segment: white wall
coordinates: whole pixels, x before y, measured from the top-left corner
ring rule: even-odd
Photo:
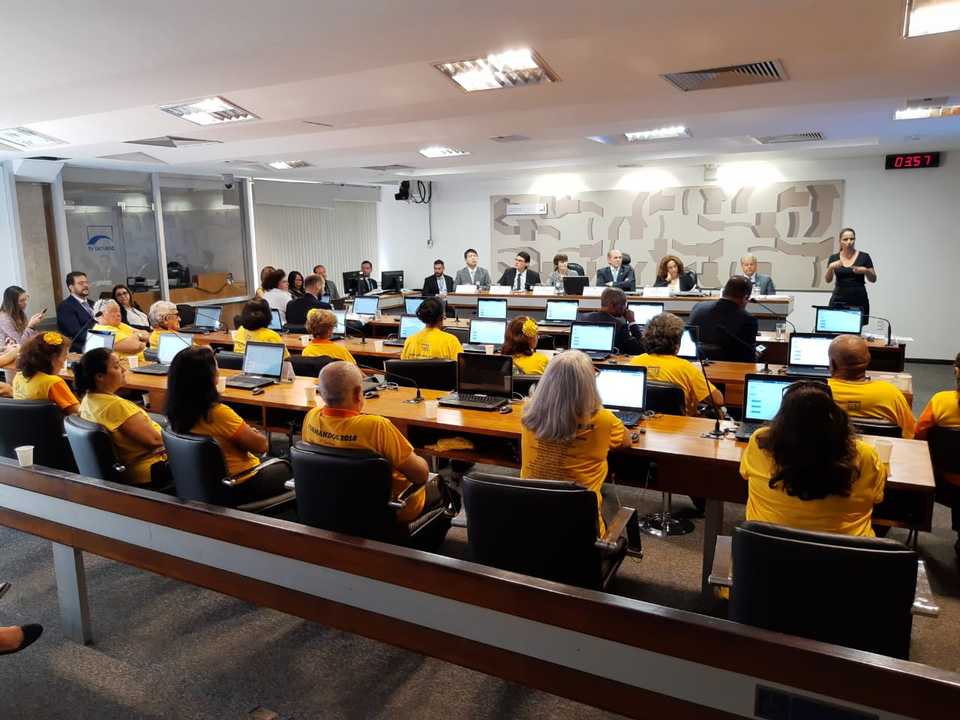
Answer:
[[[432,273],[433,261],[439,257],[445,257],[435,242],[432,248],[427,243],[430,230],[430,207],[426,204],[418,204],[411,201],[397,201],[393,198],[395,187],[384,187],[381,192],[381,199],[377,205],[378,251],[374,273],[377,279],[383,270],[404,270],[405,287],[420,288],[423,279]]]

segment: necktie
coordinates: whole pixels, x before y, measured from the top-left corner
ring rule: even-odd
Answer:
[[[514,289],[517,290],[521,290],[521,272],[518,271],[516,274],[515,286]]]

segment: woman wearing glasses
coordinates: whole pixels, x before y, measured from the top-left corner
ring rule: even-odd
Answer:
[[[149,310],[149,321],[152,331],[149,337],[149,349],[156,351],[159,346],[159,339],[162,334],[179,332],[180,326],[180,317],[178,309],[174,303],[162,300],[153,303]]]

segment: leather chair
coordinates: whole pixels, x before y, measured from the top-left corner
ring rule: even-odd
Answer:
[[[219,350],[215,355],[218,367],[222,369],[237,370],[242,370],[244,353],[240,353],[224,350]]]
[[[465,344],[469,342],[469,333],[468,329],[464,328],[456,327],[450,327],[448,328],[444,328],[444,332],[454,335],[460,342]]]
[[[125,484],[124,474],[126,469],[120,462],[109,434],[103,426],[86,420],[74,415],[64,418],[64,429],[80,474],[93,478]]]
[[[798,530],[771,524],[747,521],[735,528],[732,543],[733,582],[728,617],[734,621],[776,631],[904,659],[909,655],[914,597],[917,585],[918,554],[894,540]]]
[[[646,409],[661,414],[686,416],[686,403],[684,391],[681,387],[670,383],[647,381]]]
[[[291,461],[293,465],[299,521],[305,524],[330,531],[433,551],[441,545],[450,527],[452,516],[442,507],[431,510],[407,525],[397,522],[397,514],[405,505],[407,496],[417,489],[414,485],[397,500],[392,499],[392,468],[385,458],[371,451],[326,447],[300,442],[291,447]]]
[[[299,354],[290,354],[290,360],[296,376],[313,377],[318,377],[321,370],[329,363],[339,361],[334,357],[324,356],[304,357]]]
[[[537,349],[556,349],[557,345],[557,336],[550,334],[538,334],[537,345]]]
[[[307,334],[306,326],[303,324],[285,324],[284,327],[284,332],[291,334]]]
[[[513,391],[525,397],[529,395],[530,390],[542,377],[542,375],[513,375]]]
[[[936,501],[952,508],[952,529],[959,533],[955,549],[960,556],[960,428],[934,426],[928,432],[927,437],[928,447],[932,463],[936,485]]]
[[[582,265],[578,263],[572,262],[568,262],[567,266],[569,270],[576,272],[580,276],[585,276],[585,271]]]
[[[431,359],[422,360],[387,360],[384,365],[386,382],[391,382],[403,387],[414,387],[418,386],[422,389],[448,390],[455,390],[457,383],[457,362],[453,360]]]
[[[630,524],[635,522],[636,510],[622,507],[615,520],[610,523],[605,536],[598,540],[597,502],[594,493],[572,482],[522,479],[483,473],[463,476],[463,498],[466,511],[469,548],[476,562],[502,569],[587,588],[604,589],[609,585],[627,552],[628,544],[624,534]],[[639,550],[639,533],[633,533],[634,546]]]
[[[194,324],[196,319],[196,310],[194,306],[186,304],[177,304],[177,308],[180,318],[181,325],[185,326]]]
[[[688,534],[694,530],[694,524],[686,518],[677,518],[672,513],[672,493],[662,492],[660,512],[648,514],[641,519],[641,531],[657,537]],[[682,388],[674,384],[651,381],[647,383],[646,409],[660,414],[673,415],[686,415],[685,395]],[[650,461],[648,465],[648,481],[654,481],[658,470],[656,462]]]
[[[854,428],[860,433],[866,435],[879,436],[897,438],[902,438],[902,429],[895,423],[888,421],[876,419],[855,417],[851,416],[850,421]]]
[[[285,510],[294,500],[294,493],[290,491],[268,498],[243,504],[237,504],[233,487],[237,486],[236,477],[228,475],[223,453],[212,437],[176,433],[169,429],[163,429],[162,434],[168,457],[168,463],[178,497],[185,500],[192,500],[252,512],[266,513]],[[261,463],[261,467],[286,461],[274,458]]]
[[[76,465],[67,440],[64,434],[63,415],[57,405],[45,400],[17,400],[6,398],[0,398],[0,456],[16,459],[15,447],[30,445],[34,446],[33,460],[35,464],[57,469],[76,472]]]

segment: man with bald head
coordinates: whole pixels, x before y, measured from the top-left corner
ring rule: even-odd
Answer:
[[[636,288],[635,272],[629,265],[623,265],[623,256],[620,250],[611,247],[607,254],[607,267],[599,268],[597,272],[596,285],[617,288],[632,293]]]
[[[903,393],[891,383],[869,379],[865,373],[871,358],[866,340],[862,336],[840,335],[830,343],[829,356],[831,375],[829,382],[835,402],[853,417],[883,420],[895,423],[900,427],[904,438],[913,438],[916,423],[910,407]]]
[[[397,522],[409,523],[425,512],[441,505],[445,497],[452,499],[452,495],[438,476],[430,476],[426,461],[414,453],[412,445],[388,419],[377,415],[361,414],[364,404],[362,385],[363,375],[356,365],[340,361],[325,365],[318,378],[319,392],[326,406],[312,409],[305,417],[303,428],[303,441],[312,444],[338,448],[370,450],[386,458],[393,468],[392,491],[394,500],[412,485],[422,486],[409,496],[403,509],[398,512]],[[358,477],[356,482],[363,482],[363,478]],[[460,509],[458,502],[453,510]]]

